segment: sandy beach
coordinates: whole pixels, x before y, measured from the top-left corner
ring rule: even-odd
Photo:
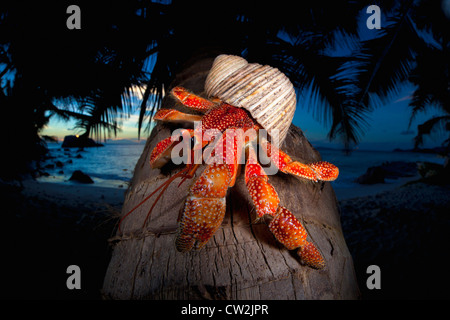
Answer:
[[[125,188],[113,187],[104,187],[93,184],[82,184],[75,182],[63,182],[59,183],[43,182],[39,182],[35,180],[26,180],[22,182],[24,188],[23,189],[22,194],[28,197],[38,197],[41,199],[59,203],[66,206],[79,208],[78,207],[94,210],[99,210],[107,205],[112,207],[121,208],[124,198]]]
[[[106,268],[110,258],[110,250],[107,240],[112,235],[123,201],[125,189],[101,187],[71,183],[48,183],[26,180],[21,184],[0,184],[7,206],[3,213],[7,220],[2,223],[6,234],[4,245],[7,259],[0,266],[3,275],[7,275],[2,284],[1,298],[12,299],[101,299],[100,290]],[[67,290],[66,281],[70,275],[66,272],[69,265],[78,265],[81,270],[81,290]]]
[[[7,232],[7,262],[0,267],[4,274],[10,275],[2,288],[2,298],[51,299],[101,299],[101,288],[105,271],[110,258],[110,250],[107,239],[113,235],[126,190],[122,188],[110,188],[72,183],[54,183],[25,180],[21,184],[1,184],[3,194],[10,205],[6,210],[4,228]],[[347,244],[352,254],[363,299],[410,298],[414,299],[439,298],[449,298],[447,288],[450,283],[450,276],[440,268],[450,257],[448,246],[450,242],[449,227],[450,185],[432,185],[410,181],[417,179],[411,177],[392,184],[381,184],[336,191],[339,201],[342,225]],[[82,272],[82,290],[67,290],[67,266],[77,264]],[[368,265],[378,265],[382,273],[382,290],[368,290],[366,286]]]
[[[450,240],[450,185],[434,185],[418,182],[410,182],[402,186],[368,196],[340,201],[341,221],[347,244],[352,255],[363,299],[441,299],[450,297],[448,290],[450,283],[450,275],[442,268],[450,258],[449,248]],[[365,284],[369,275],[366,268],[371,265],[376,265],[380,267],[381,273],[381,290],[369,290]]]

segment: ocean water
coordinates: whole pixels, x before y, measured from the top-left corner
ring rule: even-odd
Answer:
[[[106,143],[104,147],[97,147],[85,148],[81,151],[75,148],[62,149],[60,144],[48,144],[50,158],[41,164],[44,171],[51,175],[38,178],[39,181],[74,184],[78,182],[68,181],[75,170],[80,170],[91,177],[95,185],[105,187],[114,187],[127,188],[129,182],[132,178],[135,166],[144,149],[145,143],[145,139],[139,143]],[[59,160],[64,166],[58,168],[55,164]],[[46,168],[47,165],[55,165],[55,168]]]
[[[48,177],[39,177],[39,181],[73,184],[69,179],[75,170],[80,170],[89,175],[94,181],[94,185],[107,187],[122,188],[127,188],[129,182],[133,175],[134,168],[145,146],[145,139],[139,143],[106,143],[104,147],[85,148],[82,152],[74,148],[63,150],[60,144],[48,144],[51,158],[42,163],[43,170],[50,174]],[[323,148],[317,148],[321,154],[323,160],[328,161],[338,166],[340,170],[339,178],[332,183],[334,190],[359,187],[365,187],[354,182],[355,179],[366,172],[367,168],[379,165],[387,161],[425,161],[443,164],[444,159],[434,154],[406,152],[372,151],[355,150],[349,156],[340,150]],[[46,165],[54,165],[58,160],[62,163],[63,167],[45,168]],[[385,180],[388,184],[397,182]]]
[[[435,154],[408,152],[381,151],[363,150],[355,150],[349,155],[347,155],[341,150],[322,148],[317,148],[321,155],[323,160],[330,162],[339,167],[339,178],[335,181],[332,182],[334,189],[349,188],[353,188],[358,186],[364,188],[364,186],[355,182],[355,179],[365,173],[369,167],[378,166],[386,162],[402,161],[407,162],[429,162],[443,164],[445,159]],[[396,183],[395,179],[385,179],[386,183]]]

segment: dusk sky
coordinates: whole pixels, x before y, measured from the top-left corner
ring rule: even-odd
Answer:
[[[415,87],[407,84],[400,93],[385,105],[376,109],[366,117],[369,126],[363,129],[364,133],[357,148],[364,150],[392,150],[396,148],[410,149],[414,147],[414,138],[417,133],[417,125],[422,123],[436,115],[443,114],[438,109],[428,108],[428,112],[418,114],[409,128],[411,109],[408,105]],[[314,108],[308,106],[308,100],[297,95],[297,107],[293,123],[302,129],[309,140],[314,146],[320,147],[343,148],[343,143],[338,140],[330,142],[327,137],[329,125],[320,121],[320,117],[314,117]],[[57,136],[59,140],[63,140],[64,136],[78,134],[74,129],[75,122],[66,122],[52,118],[48,126],[41,133],[45,135]],[[138,111],[129,118],[123,120],[121,130],[116,137],[110,139],[138,139]],[[359,17],[359,38],[365,40],[376,37],[381,30],[373,29],[369,30],[366,25],[368,14],[363,11]],[[424,138],[424,148],[439,146],[446,137],[442,134],[437,133]],[[332,52],[339,56],[352,54],[351,48],[345,46],[346,41],[342,41]],[[381,14],[381,27],[386,26],[386,17]],[[141,139],[146,139],[146,133],[141,131]]]

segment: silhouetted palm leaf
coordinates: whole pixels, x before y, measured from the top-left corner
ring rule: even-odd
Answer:
[[[434,132],[439,131],[443,131],[450,132],[450,114],[445,116],[433,117],[422,124],[418,126],[418,133],[414,140],[416,148],[423,144],[423,139],[425,135],[429,135]],[[450,142],[446,139],[446,143]]]
[[[387,20],[387,25],[382,28],[378,37],[363,42],[359,52],[355,53],[355,58],[358,64],[359,73],[357,80],[360,90],[357,96],[357,102],[364,108],[379,107],[381,102],[384,104],[399,93],[403,85],[407,82],[410,72],[414,66],[416,53],[422,49],[423,42],[418,35],[411,18],[411,7],[412,1],[402,1]],[[371,98],[375,95],[376,99]]]
[[[356,100],[361,109],[369,110],[374,107],[379,107],[398,95],[403,86],[408,83],[414,84],[416,88],[411,101],[412,113],[410,124],[418,112],[423,111],[430,106],[434,105],[440,107],[444,113],[449,113],[449,95],[450,87],[448,46],[450,37],[450,20],[444,16],[440,1],[407,1],[399,1],[399,2],[392,6],[392,11],[388,13],[387,25],[383,27],[378,37],[363,42],[361,47],[355,54],[358,75],[356,79],[359,86],[359,92],[356,96]],[[432,119],[420,129],[415,143],[423,143],[423,135],[429,133],[431,128],[436,122]]]
[[[411,122],[418,113],[425,111],[427,107],[434,105],[439,108],[445,113],[450,114],[450,88],[449,90],[450,79],[449,74],[450,54],[450,50],[443,50],[429,45],[418,55],[416,68],[412,71],[409,80],[418,87],[414,92],[410,106],[413,108],[411,118]]]

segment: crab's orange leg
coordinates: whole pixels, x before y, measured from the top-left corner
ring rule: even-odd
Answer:
[[[184,88],[180,86],[173,88],[171,92],[173,96],[177,99],[184,105],[189,108],[193,109],[197,111],[205,112],[213,108],[216,104],[206,99],[200,97],[190,92]]]
[[[270,231],[274,234],[277,240],[281,243],[289,250],[298,249],[297,253],[303,263],[313,268],[320,269],[325,268],[325,262],[321,254],[317,248],[313,243],[306,240],[307,236],[307,233],[300,221],[287,209],[281,206],[279,206],[274,218],[270,223],[269,226]]]
[[[157,111],[158,112],[154,115],[153,119],[156,120],[175,123],[181,123],[190,122],[201,121],[201,120],[203,116],[184,113],[173,109],[161,109]]]
[[[258,216],[261,217],[267,214],[273,216],[276,212],[280,201],[277,193],[273,186],[268,182],[268,178],[260,164],[257,161],[256,154],[252,146],[249,146],[248,151],[248,156],[245,169],[245,182],[256,209]]]
[[[245,175],[245,179],[246,185],[256,209],[257,214],[261,217],[265,215],[273,216],[273,218],[269,225],[269,228],[279,242],[283,244],[288,250],[298,249],[297,253],[303,263],[317,269],[322,269],[325,265],[323,257],[313,243],[306,241],[307,233],[305,229],[298,219],[287,209],[279,205],[280,200],[276,191],[272,185],[268,182],[268,178],[260,164],[257,163],[256,154],[252,146],[249,146],[249,154],[246,166]]]
[[[175,136],[173,135],[169,137],[160,141],[155,147],[152,151],[150,155],[150,164],[152,168],[160,168],[166,164],[171,158],[171,151],[177,144],[181,142],[180,136]],[[193,129],[183,129],[181,134],[187,134],[191,137],[195,134]]]
[[[332,181],[338,178],[339,172],[338,167],[326,161],[320,161],[307,164],[292,160],[288,155],[266,141],[260,141],[261,145],[267,153],[268,157],[270,157],[273,162],[282,172],[292,174],[299,177],[315,181],[316,183],[318,180],[327,181]]]

